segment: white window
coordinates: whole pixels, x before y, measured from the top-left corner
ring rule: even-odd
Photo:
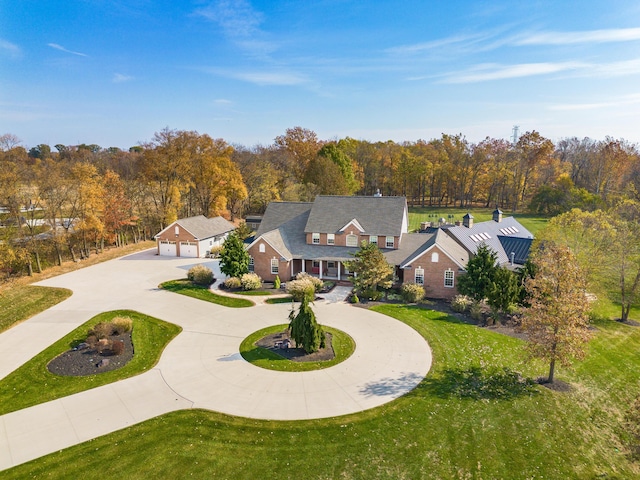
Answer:
[[[378,243],[378,237],[373,235],[369,237],[369,243],[377,245]]]
[[[416,284],[420,285],[424,285],[424,269],[420,267],[419,267],[415,269],[415,274],[414,279]]]
[[[278,274],[279,270],[279,261],[277,258],[273,258],[272,260],[271,258],[271,274]]]
[[[346,246],[351,247],[357,247],[358,245],[358,239],[357,235],[349,234],[346,238]]]
[[[387,236],[385,246],[386,244],[386,248],[394,248],[395,245],[393,236]]]
[[[328,261],[327,264],[327,268],[334,268],[336,267],[335,262],[331,261]]]
[[[431,258],[432,263],[438,263],[439,259],[439,253],[437,252],[433,252]]]
[[[259,252],[261,253],[265,253],[265,246],[264,244],[260,244],[259,247]]]
[[[249,272],[254,272],[254,258],[250,256],[249,258],[249,262],[248,267]]]
[[[335,234],[327,234],[327,244],[330,245],[334,245],[335,243]]]
[[[450,288],[454,287],[454,274],[453,270],[449,269],[444,272],[444,286]]]
[[[320,233],[312,233],[312,243],[315,244],[320,244]]]
[[[175,235],[178,236],[179,236],[179,226],[175,226],[174,231],[175,231]]]

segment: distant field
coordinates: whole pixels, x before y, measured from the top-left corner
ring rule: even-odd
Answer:
[[[450,208],[424,207],[426,208],[409,208],[409,231],[420,229],[420,222],[433,221],[437,221],[443,217],[447,222],[452,223],[456,221],[462,221],[462,217],[467,213],[472,213],[475,222],[481,222],[491,220],[494,208],[485,209],[481,208],[468,209]],[[535,235],[538,231],[544,227],[549,220],[549,217],[519,213],[513,214],[504,210],[503,217],[514,216],[524,226]]]

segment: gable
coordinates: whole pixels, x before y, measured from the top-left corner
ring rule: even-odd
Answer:
[[[196,239],[201,240],[206,239],[225,234],[235,229],[235,225],[220,216],[212,218],[208,218],[203,215],[189,217],[177,220],[154,236],[157,238],[169,231],[172,231],[177,226],[186,231]]]

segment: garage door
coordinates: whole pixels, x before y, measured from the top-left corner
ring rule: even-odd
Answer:
[[[160,241],[159,248],[159,254],[162,256],[176,256],[177,254],[176,243],[175,241]]]
[[[180,245],[180,256],[183,257],[197,257],[197,243],[193,242],[181,242]]]

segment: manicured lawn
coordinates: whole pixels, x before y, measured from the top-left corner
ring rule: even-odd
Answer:
[[[228,307],[236,308],[249,307],[256,305],[251,301],[246,299],[224,296],[213,293],[208,287],[197,285],[186,279],[180,279],[162,283],[160,287],[166,290],[195,298]]]
[[[134,376],[152,368],[157,362],[166,345],[181,331],[180,327],[134,311],[120,310],[99,314],[52,345],[0,381],[0,415],[82,391]],[[101,321],[107,322],[116,316],[129,316],[133,321],[132,339],[135,352],[133,359],[120,369],[89,376],[80,377],[60,376],[50,373],[47,368],[49,361],[86,338],[86,333],[90,327]]]
[[[77,478],[78,472],[99,472],[103,477],[135,478],[262,478],[434,479],[549,479],[640,478],[640,467],[629,462],[618,436],[621,413],[639,392],[640,372],[640,329],[608,321],[599,323],[586,360],[572,369],[558,368],[557,377],[575,385],[570,393],[561,393],[516,381],[514,371],[530,379],[546,373],[546,365],[525,363],[522,341],[457,321],[443,314],[414,307],[390,305],[374,308],[412,326],[430,342],[434,359],[432,371],[414,391],[382,407],[347,416],[310,421],[280,422],[236,418],[202,410],[175,412],[53,454],[2,473],[4,479],[42,478]]]
[[[347,359],[353,352],[355,348],[355,343],[349,335],[342,331],[326,326],[322,326],[325,331],[332,334],[332,344],[335,356],[332,360],[317,362],[295,362],[287,359],[268,349],[256,346],[255,342],[267,335],[284,331],[288,326],[284,324],[265,328],[252,334],[243,341],[240,346],[240,352],[244,359],[259,367],[272,370],[292,372],[298,372],[315,370],[327,368],[337,364]]]
[[[25,320],[61,302],[67,298],[72,294],[71,290],[59,288],[35,286],[29,285],[17,285],[9,288],[5,288],[0,291],[0,332],[6,330],[12,326]]]
[[[270,304],[292,303],[292,297],[290,296],[286,296],[288,297],[284,297],[270,298],[265,300],[265,303]]]
[[[246,291],[242,290],[232,292],[235,294],[249,296],[267,296],[273,294],[269,291],[263,290],[250,290]]]
[[[448,208],[427,207],[423,208],[409,208],[409,231],[413,231],[420,228],[420,222],[433,221],[437,222],[441,218],[445,218],[446,222],[453,223],[456,221],[462,221],[462,217],[467,213],[472,213],[475,223],[491,220],[494,208],[473,208],[469,209],[453,208]],[[533,215],[522,213],[512,213],[504,211],[503,216],[513,216],[534,235],[547,224],[549,218],[537,215]]]

